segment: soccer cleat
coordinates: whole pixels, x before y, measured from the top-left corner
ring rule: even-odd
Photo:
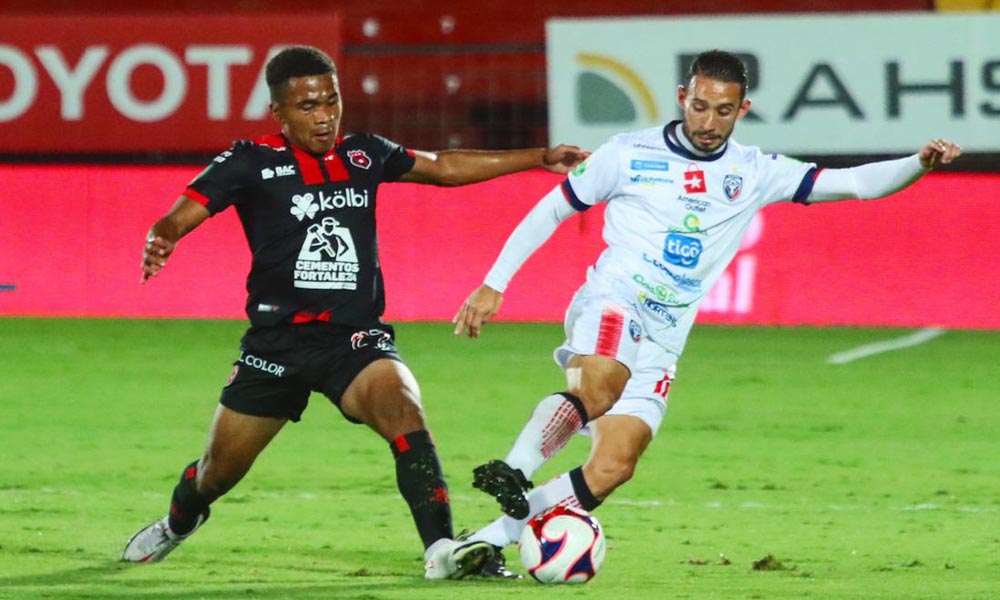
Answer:
[[[473,472],[474,476],[473,486],[493,496],[499,503],[503,512],[509,516],[518,519],[523,519],[529,517],[529,504],[525,493],[534,486],[519,469],[514,469],[502,460],[492,460],[487,463],[476,467]]]
[[[443,538],[431,545],[426,552],[425,579],[461,579],[479,570],[487,560],[493,557],[494,547],[487,542],[454,540]]]
[[[494,546],[494,552],[492,557],[484,561],[479,570],[474,573],[474,575],[482,578],[501,579],[522,579],[523,576],[510,570],[506,566],[506,561],[501,548]]]
[[[143,563],[152,562],[157,562],[163,559],[183,541],[191,536],[208,519],[210,512],[207,508],[199,517],[193,529],[185,535],[177,535],[169,528],[169,517],[165,517],[152,523],[135,533],[128,541],[122,553],[122,561]]]

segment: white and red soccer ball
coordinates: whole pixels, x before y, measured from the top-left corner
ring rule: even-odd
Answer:
[[[601,567],[606,553],[606,542],[602,527],[595,517],[579,509],[562,505],[552,507],[531,518],[523,529],[519,545],[521,561],[524,567],[531,576],[541,583],[585,583],[594,577]]]

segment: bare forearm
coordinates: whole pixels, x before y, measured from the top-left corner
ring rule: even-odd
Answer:
[[[496,177],[536,168],[543,168],[551,172],[562,174],[567,173],[588,157],[590,153],[575,146],[560,145],[550,149],[539,148],[502,151],[460,150],[448,150],[434,153],[414,150],[415,160],[414,167],[402,177],[401,181],[448,186],[457,186],[484,181]]]
[[[535,148],[505,151],[449,150],[436,153],[442,172],[443,185],[456,186],[484,181],[496,177],[545,166],[544,157],[547,149]]]
[[[209,214],[206,208],[185,196],[181,196],[168,213],[152,225],[150,232],[150,237],[160,237],[175,243],[182,237],[191,231],[208,218]]]

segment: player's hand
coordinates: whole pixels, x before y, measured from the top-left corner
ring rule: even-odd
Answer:
[[[468,337],[477,338],[483,324],[495,315],[499,310],[503,299],[502,293],[484,284],[472,292],[452,320],[456,325],[454,335],[462,335],[468,328]]]
[[[164,268],[167,263],[167,259],[173,251],[176,245],[175,243],[160,236],[155,236],[151,232],[147,238],[142,257],[142,273],[140,283],[144,283],[152,276],[156,276],[160,269]]]
[[[565,174],[570,172],[578,165],[590,156],[590,152],[583,150],[576,146],[568,145],[559,145],[546,151],[543,157],[543,165],[546,170],[554,173]]]
[[[946,165],[952,162],[962,154],[962,148],[956,144],[943,139],[935,139],[930,142],[920,150],[919,155],[920,163],[924,169],[932,169],[939,165]]]

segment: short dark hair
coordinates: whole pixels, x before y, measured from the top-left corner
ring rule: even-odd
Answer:
[[[336,74],[336,67],[330,56],[318,48],[307,46],[293,46],[282,50],[269,60],[265,69],[265,79],[271,93],[272,100],[276,100],[281,87],[288,82],[291,78],[315,75]]]
[[[698,75],[724,82],[741,84],[741,100],[745,97],[748,85],[748,78],[746,66],[737,56],[731,53],[719,50],[713,50],[700,53],[691,64],[689,70],[687,82],[690,83],[691,78]]]

